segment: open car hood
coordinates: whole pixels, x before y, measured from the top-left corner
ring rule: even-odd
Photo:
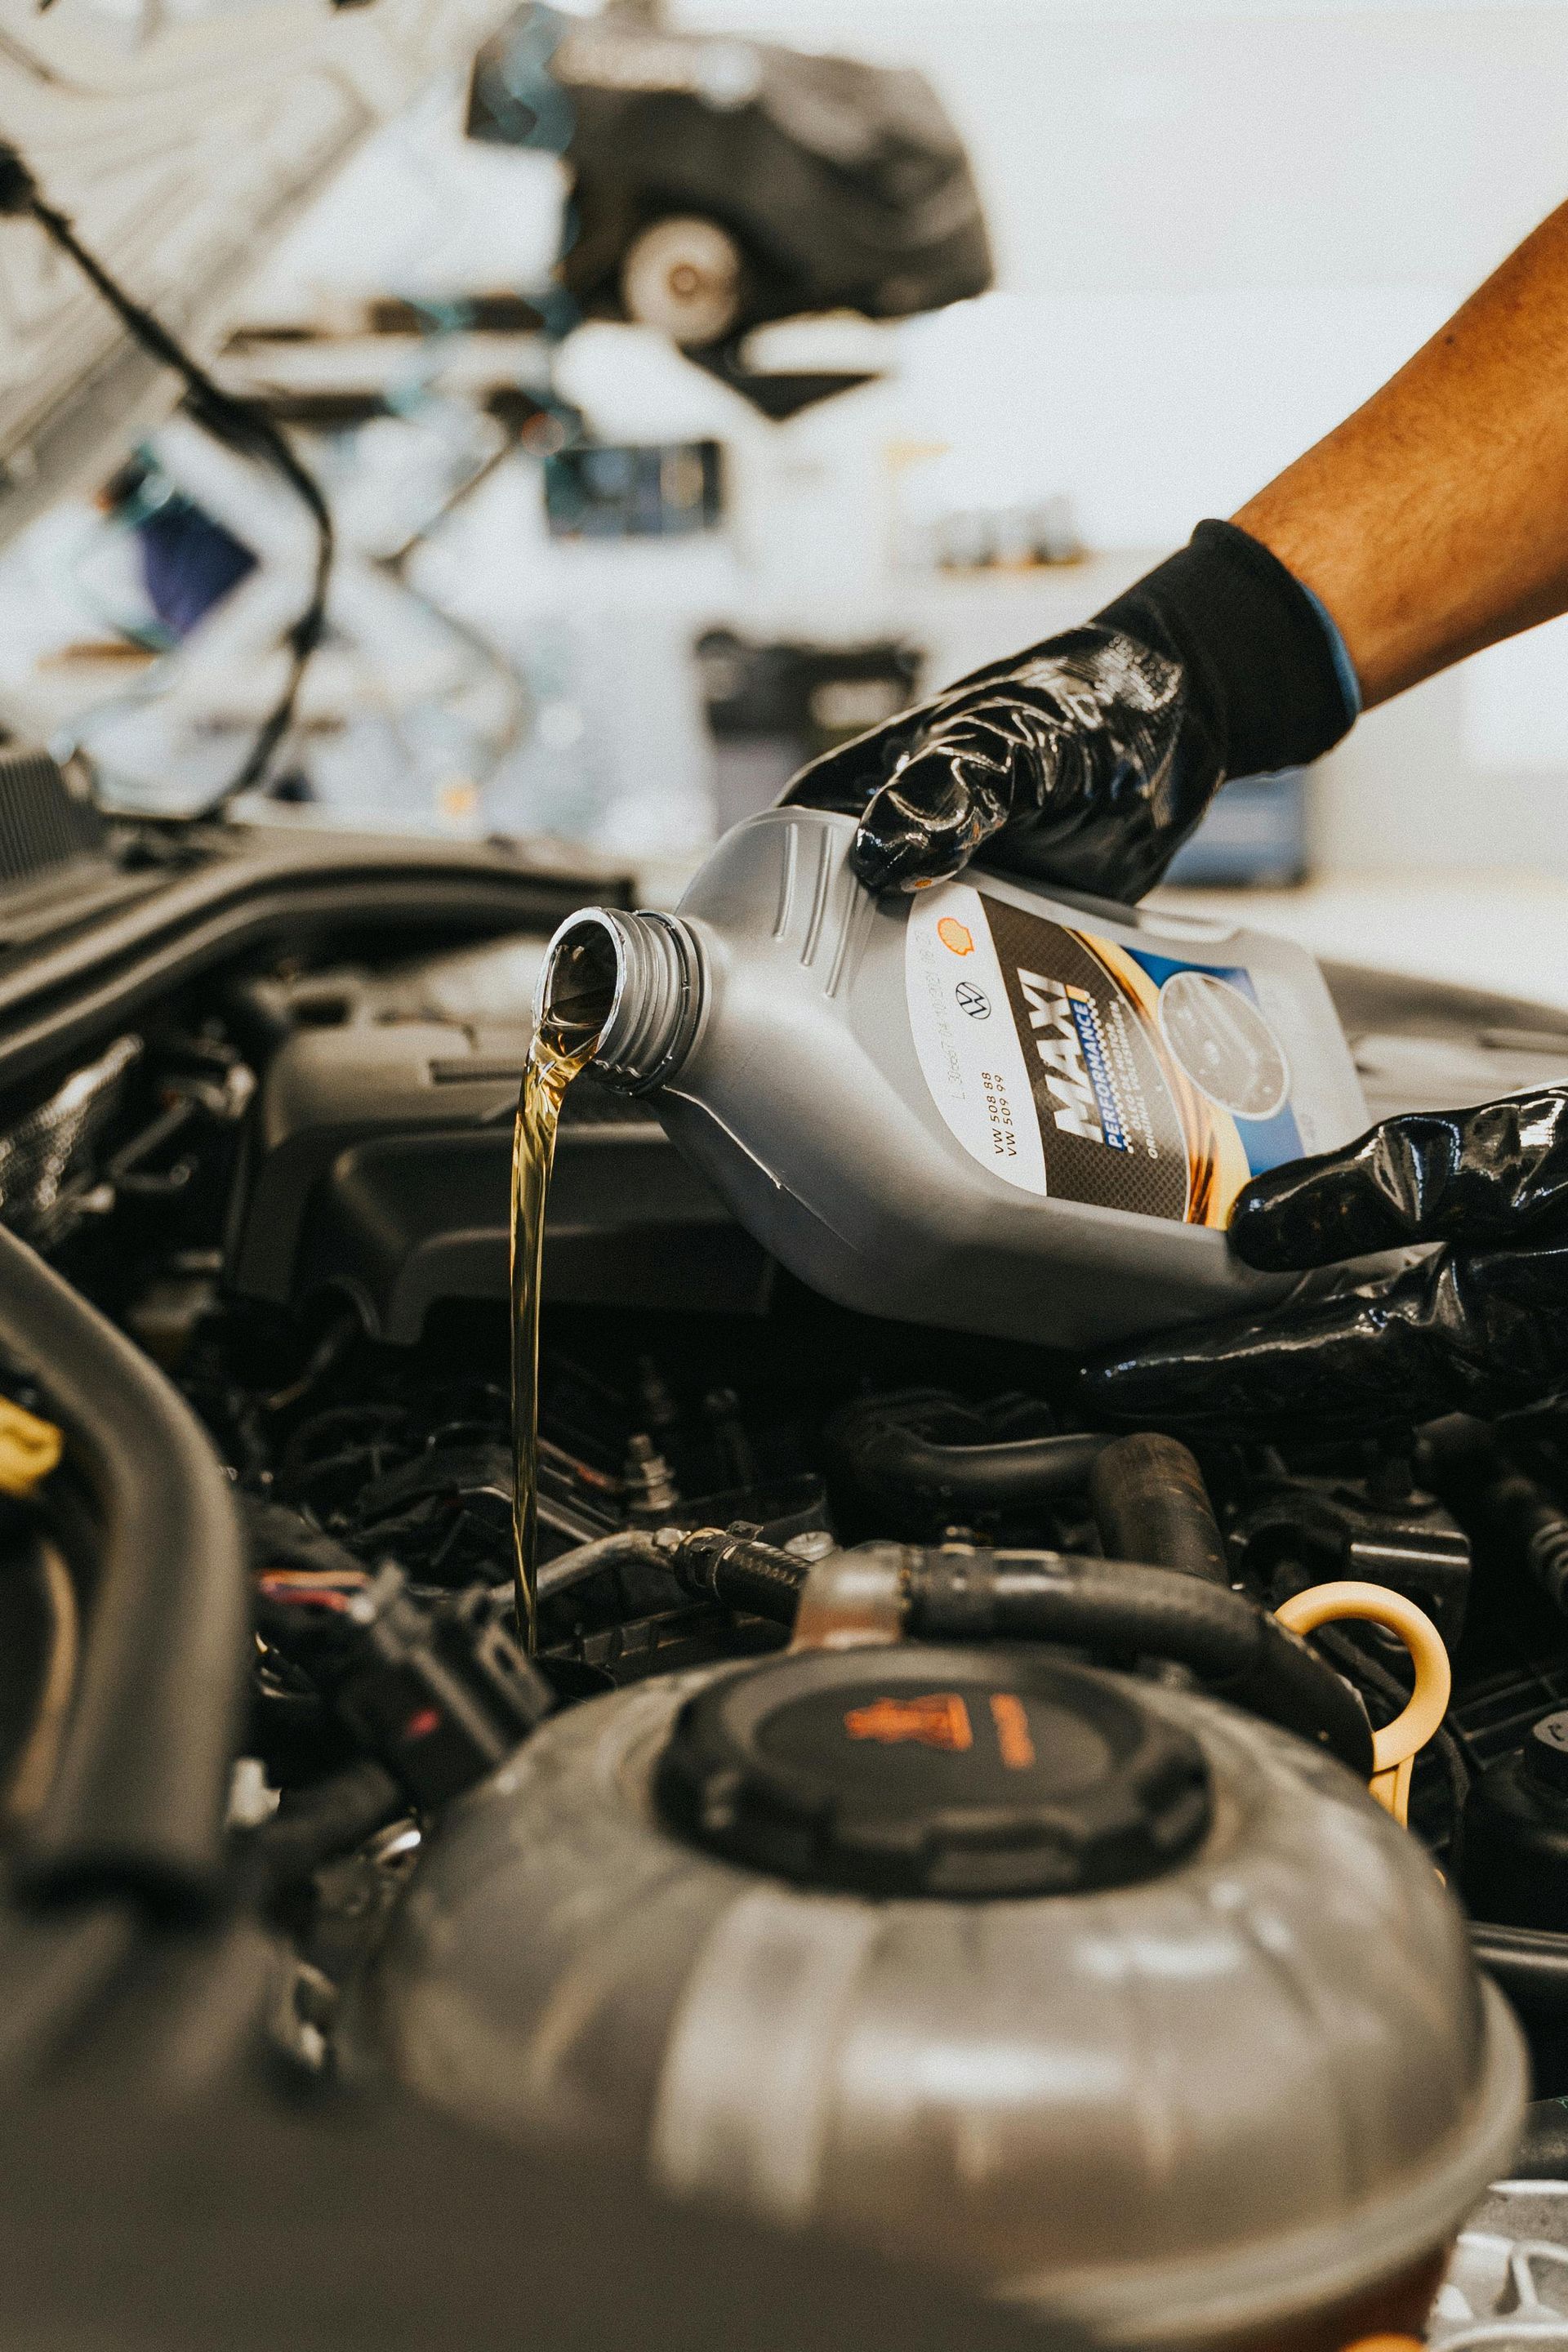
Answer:
[[[26,0],[0,0],[0,135],[20,149],[49,199],[72,217],[84,242],[134,295],[199,350],[211,344],[265,254],[359,142],[435,74],[462,65],[505,11],[505,0],[374,0],[374,5],[335,7],[327,0],[58,0],[47,15]],[[53,499],[107,468],[126,441],[156,419],[174,399],[175,384],[132,345],[108,310],[28,221],[0,221],[0,543]]]

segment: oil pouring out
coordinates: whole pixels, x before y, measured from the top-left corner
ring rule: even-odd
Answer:
[[[535,1031],[520,1099],[514,1141],[511,1263],[513,1432],[515,1480],[514,1526],[518,1622],[531,1650],[536,1646],[536,1583],[539,1307],[545,1202],[562,1103],[567,1086],[593,1061],[595,1078],[623,1092],[655,1095],[689,1051],[702,1005],[695,946],[679,919],[656,912],[627,913],[599,908],[569,917],[549,943],[535,994]]]
[[[537,1643],[536,1605],[540,1312],[545,1211],[560,1113],[567,1087],[590,1062],[598,1041],[604,993],[590,946],[567,947],[551,961],[550,986],[541,1005],[522,1080],[514,1125],[511,1181],[510,1273],[514,1571],[518,1625],[531,1654]]]

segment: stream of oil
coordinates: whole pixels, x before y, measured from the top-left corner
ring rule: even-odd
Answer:
[[[592,1057],[599,1034],[562,1013],[546,1013],[536,1029],[526,1065],[515,1120],[512,1161],[510,1266],[514,1570],[518,1624],[531,1654],[535,1648],[538,1487],[539,1337],[544,1218],[559,1118],[566,1088]]]

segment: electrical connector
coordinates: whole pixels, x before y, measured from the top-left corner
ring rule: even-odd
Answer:
[[[421,1809],[446,1803],[501,1763],[553,1708],[553,1691],[490,1609],[489,1594],[480,1588],[428,1604],[411,1596],[402,1570],[387,1566],[350,1604],[345,1615],[360,1631],[333,1700],[340,1717],[395,1775]]]

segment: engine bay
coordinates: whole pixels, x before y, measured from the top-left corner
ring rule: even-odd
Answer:
[[[83,1002],[6,1087],[0,1138],[5,1225],[174,1386],[216,1454],[243,1544],[247,1663],[224,1757],[223,1899],[257,1921],[264,1957],[234,2009],[233,2032],[315,2097],[408,2096],[500,2136],[645,2168],[676,2202],[838,2233],[976,2278],[936,2221],[952,2163],[981,2284],[1099,2326],[1158,2341],[1101,2092],[1071,2094],[1109,2136],[1068,2237],[1126,2276],[1109,2300],[1058,2259],[1021,2286],[1026,2225],[999,2221],[976,2180],[1027,2165],[996,2115],[1057,2101],[1062,2065],[1131,2071],[1140,2159],[1162,2176],[1147,2086],[1215,2053],[1189,2007],[1023,2023],[1040,1953],[973,1942],[980,1913],[1069,1920],[1073,1904],[1147,1901],[1190,1859],[1201,1748],[1211,1839],[1267,1785],[1285,1843],[1226,1864],[1232,1895],[1256,1864],[1264,1916],[1343,1913],[1342,1951],[1387,1949],[1387,2012],[1467,2015],[1468,1959],[1425,1909],[1436,1866],[1471,1909],[1470,1946],[1522,2018],[1539,2101],[1568,2090],[1568,1776],[1557,1763],[1568,1700],[1568,1436],[1550,1402],[1506,1424],[1385,1423],[1329,1444],[1303,1432],[1186,1448],[1076,1423],[1067,1354],[865,1317],[814,1297],[745,1235],[642,1107],[584,1080],[569,1097],[545,1249],[536,1655],[515,1615],[506,1170],[534,973],[552,919],[590,884],[510,874],[545,894],[537,912],[452,911],[451,877],[405,877],[399,920],[340,901],[145,980],[91,1026]],[[33,1351],[8,1344],[7,1807],[19,1855],[69,1775],[72,1707],[109,1614],[101,1518],[68,1476],[84,1439]],[[922,1916],[934,1940],[883,2000],[916,2081],[950,2064],[978,1983],[1013,2020],[1010,2089],[976,2089],[974,2045],[946,2093],[991,2152],[978,2175],[907,2123],[881,2206],[864,2211],[801,2120],[799,2067],[838,2047],[870,1971],[833,1942],[848,1911]],[[1568,1025],[1527,1008],[1345,971],[1330,977],[1374,1110],[1494,1095],[1568,1066]],[[1226,1649],[1310,1589],[1364,1580],[1415,1602],[1441,1635],[1454,1686],[1388,1850],[1330,1819],[1343,1776],[1412,1698],[1405,1649],[1377,1624],[1320,1630],[1296,1684]],[[712,1871],[763,1915],[782,1886],[821,1940],[797,1951],[764,1923],[728,1990],[691,1975]],[[1048,1738],[1140,1755],[1132,1830],[1106,1831],[1075,1782],[1033,1787]],[[1256,2067],[1258,2113],[1226,2120],[1199,2103],[1179,2128],[1229,2186],[1290,2105]],[[973,1801],[905,1813],[875,1776],[928,1753],[972,1759]],[[1487,2178],[1513,2126],[1473,2018],[1443,2044],[1461,2103],[1492,2086]],[[1296,2084],[1331,2131],[1356,2032],[1320,1988],[1299,1994],[1341,2087]],[[801,1729],[731,1722],[736,1692],[776,1692],[783,1723],[851,1725],[853,1789]],[[903,1643],[913,1696],[865,1675],[866,1640]],[[693,2075],[691,2014],[708,2014],[730,2088]],[[66,1485],[28,1474],[22,1455],[60,1421]],[[1361,2313],[1351,2277],[1306,2265],[1318,2303]],[[791,1772],[828,1775],[806,1843],[787,1756]],[[1215,2184],[1188,2200],[1189,2256],[1211,2228]],[[116,1884],[111,1842],[72,1891]],[[1059,1989],[1082,1964],[1089,1939],[1048,1962]],[[1284,2050],[1293,2027],[1260,2010],[1263,2043]],[[1401,2273],[1430,2298],[1430,2254]]]

